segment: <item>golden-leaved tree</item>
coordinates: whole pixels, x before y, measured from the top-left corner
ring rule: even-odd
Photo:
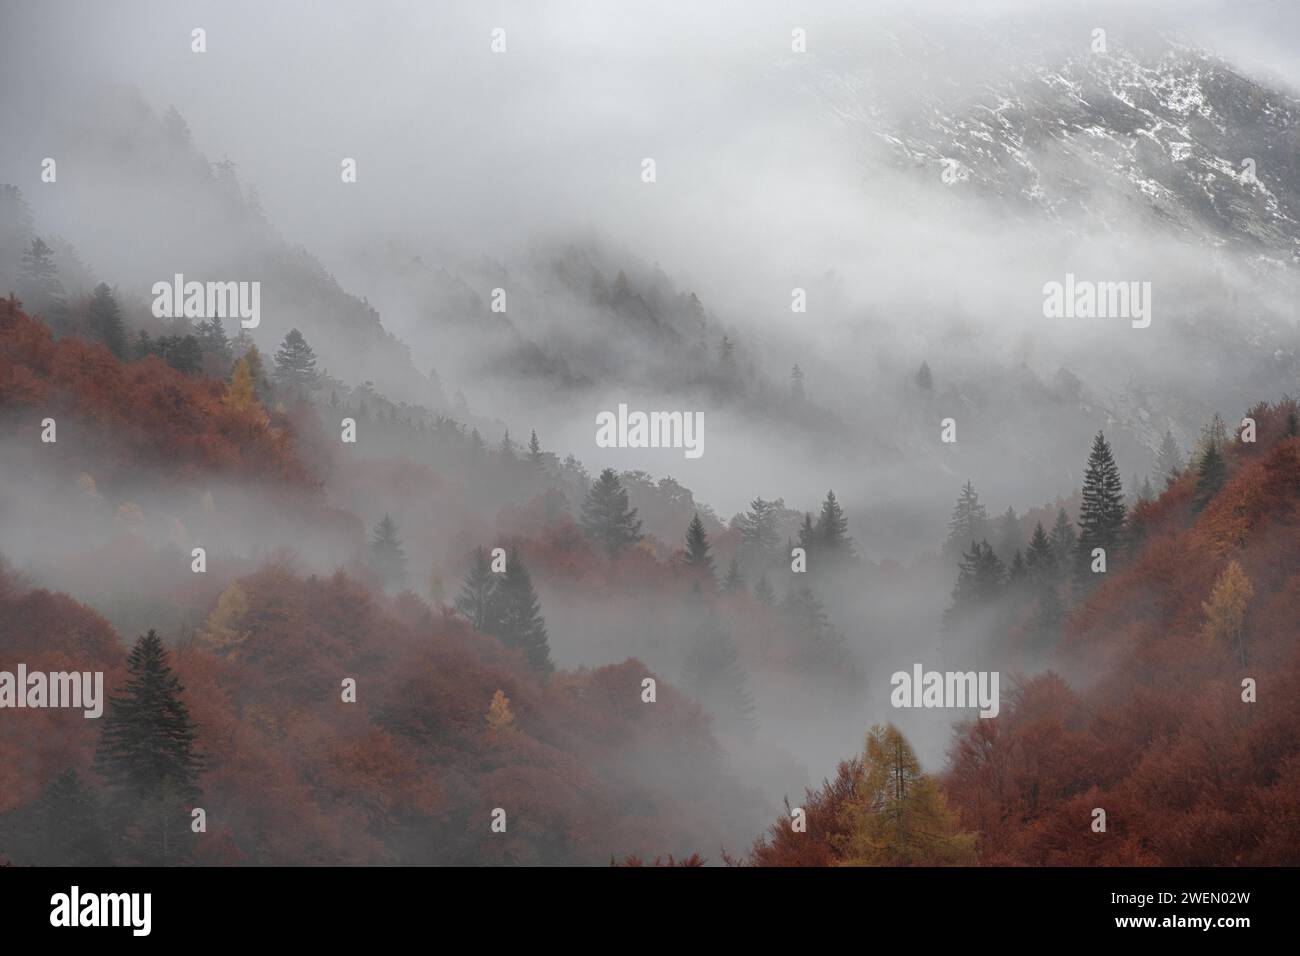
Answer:
[[[1241,565],[1235,560],[1231,560],[1212,588],[1209,601],[1201,603],[1207,619],[1202,631],[1207,641],[1223,641],[1236,650],[1241,666],[1247,666],[1247,655],[1245,643],[1245,617],[1247,604],[1253,595],[1253,588]]]
[[[867,735],[857,790],[858,798],[844,805],[841,811],[847,832],[836,838],[841,865],[860,866],[934,865],[974,863],[975,834],[960,832],[956,815],[948,806],[937,780],[923,772],[910,745],[895,727],[874,725]]]

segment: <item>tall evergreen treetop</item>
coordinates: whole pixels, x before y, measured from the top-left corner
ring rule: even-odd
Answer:
[[[685,563],[692,568],[704,571],[711,575],[713,571],[713,563],[706,531],[697,511],[689,524],[686,539]]]
[[[983,538],[987,531],[988,519],[987,509],[980,502],[972,481],[968,480],[963,487],[948,523],[948,543],[951,548],[964,551],[967,546]]]
[[[95,334],[118,359],[125,360],[129,357],[129,349],[125,330],[118,305],[109,286],[101,282],[94,289],[89,308],[90,324]]]
[[[127,681],[123,695],[110,698],[95,762],[97,770],[115,787],[138,798],[155,799],[167,794],[190,798],[198,796],[197,779],[204,763],[195,750],[195,727],[182,696],[184,687],[171,670],[166,649],[153,629],[137,640],[127,659]]]
[[[317,383],[316,356],[300,331],[294,328],[287,334],[283,343],[275,355],[275,375],[277,382],[286,388],[298,391],[311,391]]]
[[[1118,467],[1103,434],[1099,432],[1093,442],[1084,478],[1079,521],[1080,531],[1078,544],[1081,569],[1088,570],[1092,559],[1091,551],[1097,547],[1104,548],[1109,558],[1117,554],[1126,514],[1122,484]]]
[[[828,490],[815,530],[815,534],[818,545],[831,555],[853,556],[852,541],[848,534],[848,522],[833,492]]]
[[[582,506],[581,521],[584,530],[612,556],[641,540],[641,522],[636,516],[636,509],[629,508],[627,493],[613,468],[605,468],[592,486]]]
[[[540,612],[540,604],[527,570],[516,549],[512,548],[507,560],[506,571],[501,577],[497,595],[500,610],[494,631],[506,646],[522,649],[532,670],[544,675],[553,671],[545,622]]]
[[[399,589],[406,586],[406,556],[395,523],[386,513],[372,530],[371,549],[374,568],[386,588]]]

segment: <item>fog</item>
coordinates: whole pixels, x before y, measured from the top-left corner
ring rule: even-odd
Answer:
[[[1045,526],[1078,489],[1092,435],[1104,428],[1126,481],[1151,475],[1166,431],[1188,452],[1213,413],[1234,424],[1254,402],[1294,392],[1299,373],[1295,130],[1276,118],[1300,107],[1300,8],[1273,2],[899,2],[879,3],[391,3],[49,3],[4,11],[0,40],[0,181],[20,188],[38,235],[70,241],[85,272],[62,271],[70,296],[102,280],[115,287],[130,329],[150,326],[151,285],[173,276],[263,282],[263,324],[251,334],[268,361],[289,328],[301,328],[348,409],[363,395],[425,423],[442,414],[479,431],[487,446],[537,433],[545,449],[586,469],[555,474],[569,514],[580,514],[585,480],[607,466],[675,480],[694,496],[670,507],[663,492],[632,490],[658,558],[679,550],[692,510],[704,509],[716,540],[754,498],[783,499],[782,545],[834,488],[862,563],[813,582],[851,657],[857,684],[839,692],[815,681],[790,692],[778,668],[748,667],[757,716],[753,739],[723,737],[733,769],[775,806],[859,748],[866,725],[895,719],[931,769],[941,768],[952,713],[891,710],[889,675],[914,664],[989,667],[1010,676],[1048,666],[1045,656],[1005,655],[990,621],[942,632],[956,567],[940,550],[960,485],[973,479],[991,516],[1042,508]],[[546,489],[506,475],[496,487],[450,452],[411,448],[396,428],[350,452],[334,441],[336,416],[325,412],[311,446],[322,471],[321,511],[295,511],[270,491],[222,479],[165,480],[146,468],[99,491],[9,441],[1,443],[0,553],[38,584],[66,591],[102,611],[125,636],[151,625],[129,601],[184,586],[124,563],[97,571],[87,557],[130,537],[184,555],[200,540],[214,555],[212,582],[180,601],[170,627],[195,629],[225,584],[278,553],[309,573],[365,572],[366,531],[389,512],[403,529],[414,579],[437,573],[455,593],[471,548],[528,533],[515,509]],[[1189,144],[1254,149],[1261,186],[1227,202],[1210,188],[1234,181],[1244,155],[1226,151],[1214,181],[1190,177],[1130,125],[1143,108],[1093,97],[1089,37],[1104,28],[1114,63],[1160,64],[1179,51],[1208,51],[1266,97],[1251,115],[1184,116]],[[596,593],[534,568],[557,665],[596,667],[637,656],[668,680],[680,679],[695,621],[675,597],[611,588]],[[704,412],[704,451],[596,447],[595,416],[622,403],[634,409]],[[1068,320],[1044,317],[1044,285],[1064,278],[1152,283],[1152,325],[1135,329],[1126,316]],[[771,568],[778,598],[797,585],[784,557],[745,565],[749,583]],[[991,116],[1024,148],[982,150],[975,118]],[[169,140],[160,117],[173,105],[188,124],[192,144]],[[1083,118],[1076,138],[1052,134],[1064,108]],[[206,164],[235,162],[234,200]],[[791,400],[791,367],[806,375],[806,401]],[[58,183],[41,182],[43,158],[58,159]],[[724,335],[735,347],[732,372],[717,359]],[[806,29],[807,53],[791,51],[792,29]],[[192,28],[206,30],[206,53],[191,52]],[[340,163],[355,159],[356,183],[340,182]],[[20,266],[10,253],[0,277],[13,284]],[[489,308],[496,287],[509,297],[504,314]],[[955,420],[956,444],[939,439],[946,418]],[[719,545],[719,578],[737,543]],[[493,29],[505,29],[505,52],[492,52]]]

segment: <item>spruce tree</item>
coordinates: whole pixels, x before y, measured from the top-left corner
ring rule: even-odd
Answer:
[[[773,555],[779,544],[779,532],[776,526],[779,511],[784,505],[783,500],[768,501],[758,497],[752,501],[748,513],[740,516],[739,523],[742,551],[761,560],[767,560]]]
[[[815,549],[817,534],[810,513],[805,513],[804,520],[799,530],[799,546],[805,549],[805,553],[811,555]]]
[[[1099,432],[1094,440],[1084,478],[1079,520],[1080,531],[1078,544],[1079,572],[1085,579],[1089,577],[1095,548],[1104,548],[1109,563],[1118,555],[1126,512],[1119,470],[1103,433]]]
[[[932,391],[933,385],[932,374],[927,362],[923,361],[915,377],[916,384],[924,391]]]
[[[538,674],[550,674],[553,670],[545,622],[540,612],[540,605],[529,574],[516,549],[512,548],[508,557],[506,571],[501,577],[497,595],[500,612],[493,631],[507,647],[522,649],[530,666]]]
[[[371,544],[372,564],[385,589],[400,589],[406,586],[406,556],[394,522],[386,513],[372,531]]]
[[[91,329],[97,338],[106,345],[117,358],[125,361],[129,356],[129,349],[125,330],[118,305],[109,286],[101,282],[94,289],[89,308],[89,317]]]
[[[1053,551],[1047,535],[1040,520],[1036,525],[1030,540],[1026,554],[1026,567],[1030,576],[1039,580],[1050,578],[1055,570],[1055,561]]]
[[[1172,484],[1183,471],[1183,452],[1178,450],[1178,442],[1174,440],[1174,433],[1166,431],[1160,443],[1160,452],[1156,456],[1156,475],[1165,481],[1166,486]]]
[[[713,572],[713,562],[705,528],[697,511],[693,517],[688,527],[686,538],[685,562],[689,567],[705,572],[711,576]]]
[[[991,605],[1001,594],[1007,578],[1007,569],[986,540],[978,543],[972,543],[970,550],[962,553],[959,568],[957,581],[952,593],[953,603],[943,616],[945,626],[949,626],[963,613]]]
[[[1227,463],[1217,444],[1211,442],[1206,444],[1197,467],[1197,480],[1193,500],[1194,511],[1200,513],[1226,483],[1228,476]]]
[[[277,384],[291,392],[310,392],[317,383],[316,356],[300,331],[295,328],[290,330],[275,356],[275,375]]]
[[[847,532],[848,523],[833,491],[828,491],[815,529],[815,536],[819,547],[823,549],[830,556],[850,558],[854,555],[852,541]]]
[[[769,607],[774,606],[776,602],[775,593],[767,579],[766,573],[760,575],[755,587],[754,593],[756,598],[763,604]]]
[[[591,488],[582,506],[581,523],[585,531],[613,557],[626,548],[641,541],[641,521],[636,518],[637,510],[628,507],[628,496],[613,468],[606,468]]]
[[[110,697],[95,761],[96,770],[117,790],[130,797],[155,798],[166,792],[190,799],[198,796],[197,778],[202,768],[202,760],[195,750],[195,727],[182,696],[184,687],[171,670],[166,649],[153,629],[137,640],[127,659],[127,680],[123,695]]]
[[[536,468],[540,468],[542,460],[542,452],[539,440],[534,429],[531,433],[528,445],[528,453],[527,457],[530,464]]]
[[[496,595],[497,577],[493,572],[485,549],[481,547],[475,550],[470,570],[455,601],[455,608],[467,618],[474,628],[483,633],[496,633],[500,611],[500,603]]]
[[[1060,508],[1049,537],[1053,559],[1053,563],[1057,571],[1061,573],[1067,573],[1072,566],[1077,549],[1078,543],[1077,534],[1064,509]]]
[[[1012,554],[1021,548],[1022,543],[1018,517],[1015,512],[1014,508],[1009,506],[1006,512],[1001,515],[998,522],[998,545],[996,549],[1000,556],[1009,559]]]
[[[988,521],[988,515],[985,508],[980,502],[972,481],[968,480],[963,487],[949,520],[948,526],[949,530],[946,549],[950,553],[962,554],[968,546],[983,538],[986,532]]]
[[[65,293],[59,278],[53,251],[40,237],[33,239],[29,247],[23,251],[18,286],[19,293],[27,302],[29,310],[35,311],[63,305]]]
[[[790,379],[791,399],[797,404],[801,404],[806,400],[805,381],[805,374],[797,363],[793,367],[791,372]]]
[[[733,556],[729,563],[727,572],[721,587],[721,590],[725,593],[730,593],[744,591],[746,590],[746,585],[744,579],[741,574],[737,559]]]

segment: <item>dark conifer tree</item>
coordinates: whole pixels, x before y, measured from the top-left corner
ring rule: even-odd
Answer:
[[[116,789],[130,796],[152,797],[168,791],[189,799],[197,796],[197,778],[203,764],[195,749],[195,729],[182,696],[184,687],[171,670],[166,649],[153,629],[137,640],[127,659],[127,680],[123,695],[110,697],[96,759],[96,770]]]
[[[591,488],[582,506],[581,523],[585,531],[612,556],[641,540],[641,521],[636,517],[637,511],[628,507],[628,496],[613,468],[606,468]]]
[[[455,608],[470,621],[475,629],[483,633],[495,633],[498,625],[499,605],[496,594],[497,576],[492,572],[490,562],[485,549],[481,547],[475,550],[470,570],[455,601]]]
[[[89,308],[89,321],[94,334],[118,359],[125,360],[129,358],[129,349],[125,330],[118,305],[109,286],[101,282],[94,289]]]
[[[770,607],[775,605],[776,601],[775,592],[768,581],[765,573],[761,574],[756,584],[754,593],[756,598],[765,605]]]
[[[1091,578],[1092,552],[1095,548],[1105,549],[1108,565],[1119,553],[1126,512],[1119,470],[1103,434],[1099,432],[1094,440],[1084,478],[1079,520],[1078,569],[1084,579]]]
[[[1026,567],[1030,576],[1038,580],[1043,580],[1053,576],[1055,568],[1055,561],[1053,551],[1047,535],[1040,521],[1036,523],[1026,554]]]
[[[516,549],[512,549],[507,560],[507,567],[498,587],[496,597],[500,610],[494,631],[506,646],[521,649],[533,670],[540,674],[550,674],[553,670],[545,622],[540,612],[540,605],[529,574]]]
[[[703,571],[711,576],[713,572],[713,563],[706,531],[697,511],[689,524],[686,539],[685,563],[692,568]]]
[[[1060,508],[1049,537],[1053,559],[1053,563],[1058,574],[1068,575],[1073,566],[1078,545],[1077,534],[1064,509]]]
[[[733,556],[729,563],[727,573],[722,584],[721,590],[725,593],[739,592],[746,590],[746,585],[744,579],[741,574],[737,559]]]
[[[833,491],[828,491],[815,529],[815,537],[819,548],[824,549],[825,553],[834,557],[849,558],[853,557],[853,543],[847,532],[848,523]]]
[[[966,548],[983,538],[987,531],[988,519],[987,509],[980,502],[972,481],[968,480],[963,487],[949,520],[948,527],[949,531],[945,550],[951,554],[963,554]]]
[[[1224,485],[1228,477],[1227,463],[1217,444],[1212,442],[1207,444],[1198,463],[1196,488],[1193,498],[1193,507],[1196,512],[1202,511]]]
[[[1184,467],[1181,453],[1171,432],[1167,430],[1164,436],[1157,457],[1157,475],[1165,481],[1166,485],[1173,482],[1182,471]]]
[[[288,391],[310,393],[317,383],[316,356],[300,331],[294,327],[286,336],[275,356],[275,377],[278,385]]]
[[[395,523],[386,513],[372,531],[371,546],[372,562],[375,571],[386,589],[400,589],[405,587],[407,579],[406,557]]]

